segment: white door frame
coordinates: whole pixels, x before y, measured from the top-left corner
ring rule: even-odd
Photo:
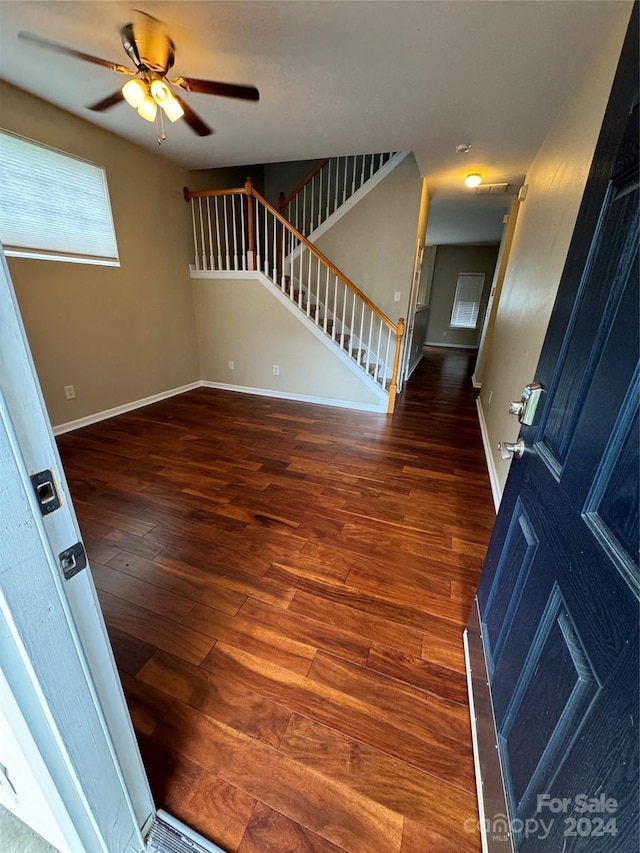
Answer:
[[[399,380],[399,390],[401,390],[402,386],[409,376],[413,338],[422,267],[425,245],[422,239],[417,239],[413,271],[408,304],[406,328],[403,344],[403,350]]]
[[[0,651],[5,678],[34,742],[25,749],[36,747],[71,822],[62,813],[60,822],[71,850],[78,851],[78,838],[90,853],[133,853],[144,849],[143,837],[155,818],[155,809],[89,569],[85,569],[66,581],[57,555],[82,539],[23,327],[6,260],[0,246],[0,530]],[[29,475],[47,469],[52,472],[62,506],[43,517]]]

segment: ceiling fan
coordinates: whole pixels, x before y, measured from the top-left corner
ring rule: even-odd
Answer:
[[[124,50],[135,66],[136,70],[80,51],[25,31],[18,32],[18,37],[37,45],[127,75],[131,78],[117,91],[87,108],[97,112],[105,111],[124,100],[136,109],[140,116],[151,123],[156,120],[158,105],[172,123],[183,116],[188,126],[199,136],[209,136],[213,131],[171,87],[189,92],[258,101],[259,93],[256,87],[179,76],[172,80],[166,76],[175,63],[175,44],[167,34],[164,23],[144,12],[137,12],[136,23],[126,23],[120,30]]]

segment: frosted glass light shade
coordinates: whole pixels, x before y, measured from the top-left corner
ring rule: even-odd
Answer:
[[[138,113],[141,117],[150,122],[154,122],[157,112],[157,105],[155,101],[151,96],[147,95],[138,106]]]
[[[125,83],[122,89],[122,94],[129,105],[137,109],[147,96],[147,88],[144,82],[139,78],[134,78]]]
[[[464,181],[465,185],[470,188],[474,188],[479,186],[482,182],[482,175],[479,173],[469,173],[466,177]]]
[[[167,117],[172,123],[176,121],[184,115],[184,111],[181,105],[175,97],[171,95],[169,100],[162,103],[161,107]]]
[[[162,106],[162,105],[173,97],[166,83],[160,79],[154,79],[151,83],[151,94],[157,103]]]

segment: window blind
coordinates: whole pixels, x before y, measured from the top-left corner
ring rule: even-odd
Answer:
[[[462,273],[458,276],[450,323],[450,327],[476,329],[485,277],[484,273]]]
[[[4,131],[0,131],[0,236],[6,255],[117,266],[119,262],[116,238],[104,168]]]

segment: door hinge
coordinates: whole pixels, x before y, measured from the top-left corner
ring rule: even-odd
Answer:
[[[59,559],[65,580],[69,580],[86,567],[87,562],[85,550],[82,541],[77,543],[59,554]]]

